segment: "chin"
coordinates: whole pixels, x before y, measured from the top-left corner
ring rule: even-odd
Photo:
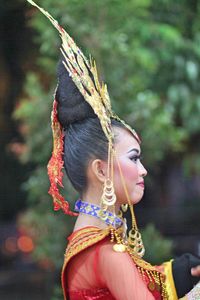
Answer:
[[[130,196],[129,198],[132,205],[139,203],[142,200],[144,192],[141,193],[141,192],[134,193],[134,191],[131,197],[131,194],[129,194]],[[124,204],[129,204],[127,198],[125,194],[116,194],[118,201],[119,205]]]
[[[142,200],[143,196],[143,193],[142,195],[135,196],[131,198],[131,202],[133,205],[138,203]]]

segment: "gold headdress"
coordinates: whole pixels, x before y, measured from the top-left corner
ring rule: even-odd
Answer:
[[[64,58],[63,63],[70,76],[87,103],[92,107],[100,122],[103,131],[108,141],[108,174],[105,187],[104,188],[103,200],[104,210],[107,206],[111,206],[115,203],[116,198],[113,192],[112,175],[114,151],[113,144],[113,134],[111,124],[111,118],[115,119],[121,122],[134,136],[139,143],[140,139],[134,130],[116,115],[114,113],[111,108],[111,104],[106,85],[99,82],[95,61],[91,57],[89,62],[82,52],[77,46],[73,40],[69,35],[50,14],[31,0],[26,0],[31,4],[39,9],[51,22],[60,34],[62,42],[60,50]],[[67,214],[76,215],[74,212],[70,211],[68,202],[64,198],[59,192],[58,186],[63,187],[62,182],[63,172],[62,174],[63,162],[62,158],[63,150],[63,136],[62,127],[57,118],[57,102],[55,98],[53,106],[52,115],[53,147],[53,153],[48,165],[48,172],[50,180],[50,188],[49,193],[52,195],[54,203],[54,209],[57,210],[61,208]],[[134,227],[137,231],[137,226],[134,218],[133,217]]]

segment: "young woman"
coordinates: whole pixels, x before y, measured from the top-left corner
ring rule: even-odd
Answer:
[[[89,62],[71,38],[50,15],[32,1],[27,0],[32,4],[38,7],[50,20],[60,33],[62,41],[62,58],[58,68],[58,85],[56,90],[52,116],[52,125],[54,141],[54,150],[48,166],[48,171],[51,184],[50,193],[53,197],[55,209],[62,208],[66,214],[74,215],[68,204],[60,194],[57,186],[62,185],[62,168],[64,159],[65,171],[75,189],[79,192],[80,198],[75,205],[75,210],[79,213],[73,232],[70,237],[66,251],[62,275],[62,283],[65,299],[75,300],[88,299],[144,300],[163,299],[175,300],[187,294],[185,299],[199,299],[199,283],[192,289],[194,281],[189,269],[198,263],[193,257],[184,257],[181,263],[176,261],[166,263],[161,266],[153,266],[143,260],[144,248],[134,215],[133,206],[141,200],[144,192],[144,178],[148,174],[140,160],[141,150],[140,146],[141,142],[136,132],[116,116],[112,111],[108,93],[105,85],[99,83],[95,63]],[[123,217],[121,209],[125,210],[129,206],[132,217],[132,228],[127,234],[126,221]],[[183,268],[187,274],[184,284],[190,282],[189,286],[181,288]],[[192,271],[198,275],[198,268]]]
[[[153,267],[146,263],[135,254],[127,249],[117,249],[115,245],[123,245],[121,240],[117,244],[117,235],[122,236],[126,229],[119,226],[113,226],[112,221],[94,212],[101,211],[103,191],[107,177],[108,163],[108,142],[103,131],[99,120],[84,99],[67,73],[61,60],[58,69],[58,84],[56,94],[56,99],[58,103],[58,117],[65,131],[64,144],[64,160],[66,173],[75,189],[80,193],[81,197],[76,203],[75,207],[79,212],[73,233],[69,238],[69,243],[66,253],[62,276],[62,283],[66,299],[76,300],[81,299],[118,299],[122,300],[137,299],[145,300],[158,299],[178,299],[175,285],[173,279],[173,275],[177,278],[181,270],[185,265],[187,260],[189,270],[189,262],[192,258],[178,263],[178,275],[176,270],[172,276],[172,267],[170,261],[159,267]],[[112,129],[114,136],[113,181],[116,198],[113,216],[119,215],[120,207],[130,203],[134,205],[140,201],[144,193],[146,170],[140,160],[141,150],[138,136],[117,120],[111,118]],[[112,230],[116,232],[116,241],[112,237]],[[166,275],[167,279],[162,278],[162,273]],[[125,227],[124,220],[120,223]],[[116,223],[120,222],[117,218]]]

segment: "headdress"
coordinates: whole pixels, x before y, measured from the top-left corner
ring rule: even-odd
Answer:
[[[62,44],[60,49],[63,56],[63,63],[70,76],[87,103],[91,106],[94,112],[97,116],[100,122],[103,131],[108,141],[108,177],[105,183],[102,203],[104,207],[103,206],[102,219],[104,216],[105,210],[107,206],[111,206],[115,203],[115,198],[112,181],[112,172],[114,151],[113,142],[113,134],[111,124],[111,119],[115,119],[121,122],[133,135],[139,143],[140,139],[134,130],[122,120],[112,111],[111,106],[110,98],[107,90],[107,86],[99,81],[95,61],[91,58],[88,60],[69,35],[50,14],[31,0],[26,0],[39,9],[51,22],[58,31],[62,40]],[[48,173],[50,180],[50,186],[49,193],[53,196],[54,208],[55,210],[62,209],[66,214],[73,215],[77,215],[70,210],[68,202],[64,198],[59,191],[59,186],[63,187],[62,182],[63,172],[62,174],[63,162],[62,156],[63,152],[63,130],[61,125],[58,120],[57,113],[57,102],[55,98],[53,105],[52,115],[53,149],[52,156],[48,165]],[[133,220],[136,232],[137,230],[137,226],[134,217]],[[137,246],[141,249],[141,244]]]

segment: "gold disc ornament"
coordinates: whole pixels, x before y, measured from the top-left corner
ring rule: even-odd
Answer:
[[[113,249],[115,252],[119,252],[122,253],[126,251],[126,246],[123,244],[115,244],[113,245]]]
[[[142,239],[141,235],[138,230],[137,228],[132,228],[129,232],[128,240],[128,244],[134,252],[136,254],[141,257],[143,257],[145,252],[145,250]]]
[[[122,203],[121,208],[124,213],[127,212],[128,208],[128,204],[123,204]]]
[[[107,206],[111,206],[115,204],[116,200],[116,195],[115,195],[113,183],[110,179],[106,179],[106,182],[105,180],[103,191],[102,198],[101,200],[103,205]]]

